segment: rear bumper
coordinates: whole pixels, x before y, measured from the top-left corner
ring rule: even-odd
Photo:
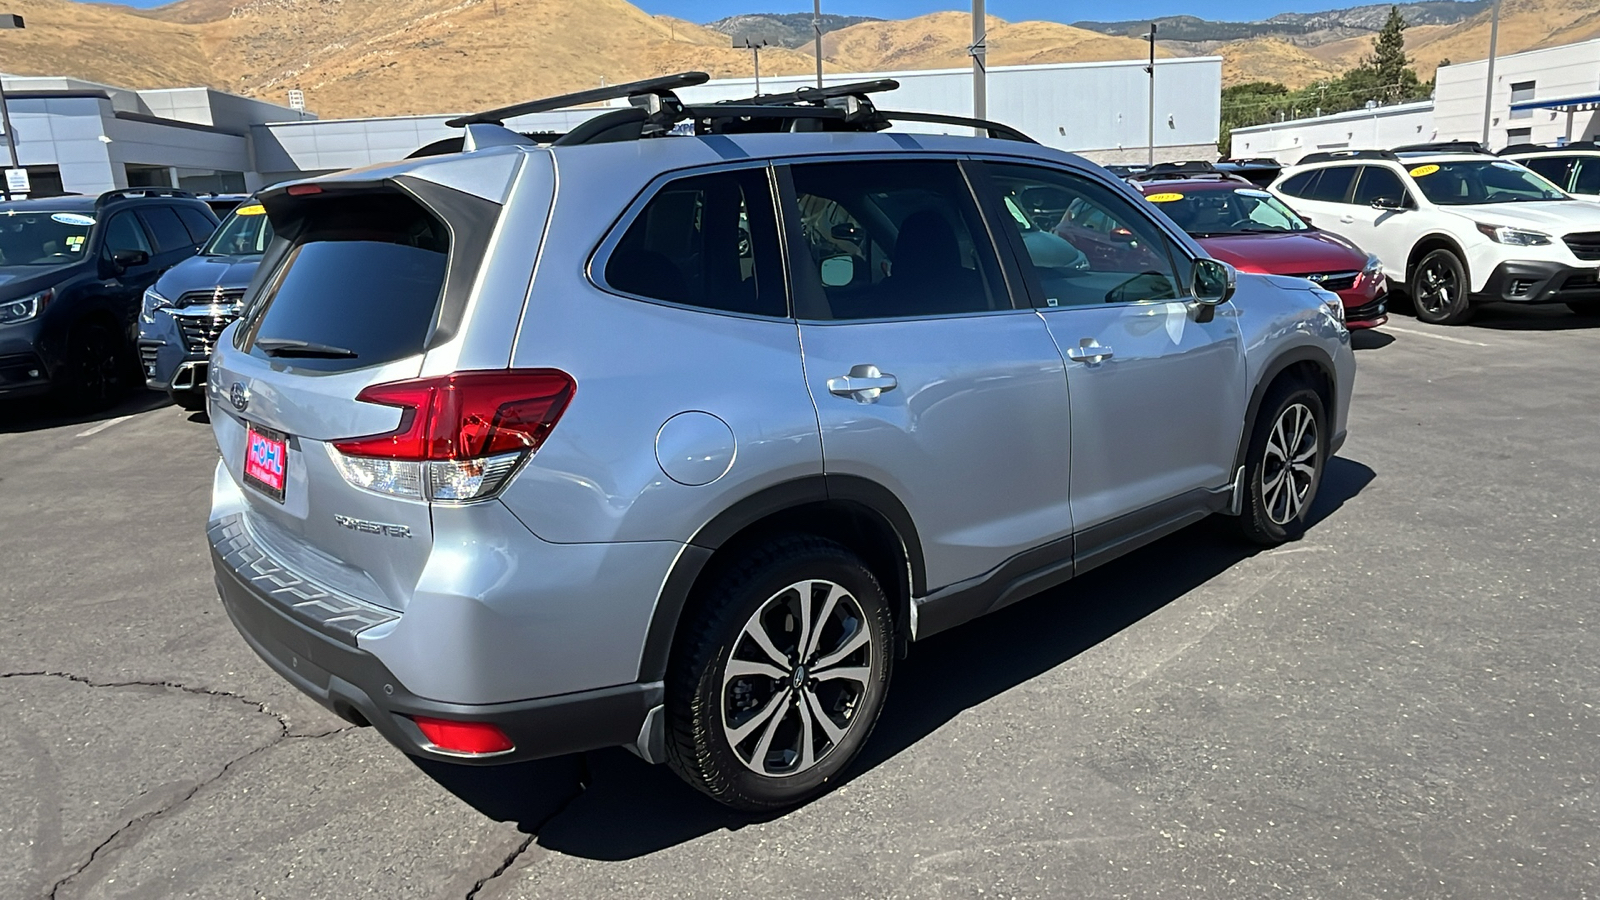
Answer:
[[[1474,302],[1509,302],[1531,304],[1600,300],[1600,268],[1570,266],[1557,262],[1523,260],[1502,262],[1492,271],[1482,290],[1473,294],[1471,298]]]
[[[403,751],[416,756],[470,764],[499,764],[635,743],[652,708],[662,702],[662,684],[630,684],[549,697],[494,704],[455,704],[426,699],[411,693],[377,657],[356,645],[355,635],[373,623],[362,620],[363,610],[331,610],[315,605],[310,613],[280,601],[241,574],[237,565],[237,534],[227,534],[227,519],[212,527],[212,557],[218,591],[228,615],[251,648],[283,678],[336,714],[353,723],[372,726]],[[483,757],[461,756],[431,746],[410,717],[414,716],[494,723],[510,737],[516,748],[506,753]]]

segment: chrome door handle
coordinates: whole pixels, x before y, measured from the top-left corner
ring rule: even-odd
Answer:
[[[881,372],[875,365],[863,364],[853,366],[848,375],[829,379],[826,384],[829,392],[837,396],[850,397],[862,403],[875,402],[882,393],[897,388],[898,382],[894,375]]]
[[[1353,217],[1340,217],[1340,222],[1344,224],[1353,224],[1354,222]]]
[[[1075,348],[1069,348],[1066,353],[1067,357],[1073,361],[1094,364],[1114,357],[1114,351],[1109,346],[1100,345],[1095,338],[1085,338],[1080,340],[1080,345]]]

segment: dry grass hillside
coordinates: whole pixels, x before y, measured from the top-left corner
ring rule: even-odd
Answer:
[[[969,67],[967,48],[971,42],[972,19],[968,12],[941,12],[905,20],[865,22],[823,35],[824,59],[843,70],[873,71]],[[987,60],[991,66],[1129,59],[1146,56],[1148,45],[1139,40],[1105,35],[1052,22],[1032,21],[1010,23],[992,16],[987,18]]]
[[[204,84],[277,101],[293,86],[306,90],[309,107],[326,118],[467,110],[686,69],[703,69],[716,77],[749,75],[750,54],[731,48],[725,35],[680,19],[649,15],[625,0],[184,0],[151,10],[65,0],[6,0],[5,10],[26,16],[27,30],[6,34],[0,60],[11,73],[68,75],[137,88]],[[955,10],[906,20],[860,23],[825,35],[826,67],[837,72],[966,67],[971,30],[969,14]],[[1046,22],[1008,22],[991,17],[988,23],[989,62],[998,65],[1140,58],[1147,52],[1145,42]],[[1370,36],[1305,48],[1265,37],[1222,45],[1225,84],[1271,79],[1296,87],[1338,74],[1371,50]],[[1505,0],[1501,31],[1503,53],[1600,36],[1600,0]],[[1455,26],[1422,26],[1408,30],[1408,47],[1424,80],[1443,57],[1459,61],[1482,58],[1487,46],[1486,12]],[[806,73],[815,65],[806,51],[771,48],[762,53],[762,74]]]
[[[1296,90],[1320,80],[1335,78],[1343,71],[1343,67],[1319,59],[1304,48],[1281,39],[1263,37],[1230,42],[1220,46],[1212,52],[1224,58],[1223,81],[1226,86],[1256,81],[1275,81]]]

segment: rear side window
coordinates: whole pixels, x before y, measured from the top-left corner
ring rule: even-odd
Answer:
[[[604,280],[610,287],[641,297],[717,311],[781,317],[788,314],[773,206],[765,169],[740,169],[675,180],[660,189],[626,231],[605,265]]]
[[[1575,167],[1577,160],[1571,157],[1536,157],[1517,161],[1550,181],[1559,188],[1567,191],[1571,183],[1571,176]]]
[[[139,209],[138,213],[154,238],[158,252],[162,253],[191,248],[197,243],[184,226],[173,209],[165,206]]]
[[[1347,202],[1347,197],[1356,172],[1356,166],[1338,166],[1322,170],[1321,178],[1310,189],[1308,193],[1301,195],[1306,199],[1324,202],[1342,203]]]
[[[447,228],[410,198],[397,193],[374,193],[325,199],[309,205],[306,220],[286,255],[268,281],[249,322],[245,345],[254,356],[282,359],[298,367],[327,371],[340,371],[382,364],[421,353],[435,320],[446,275],[450,242]],[[308,349],[268,351],[263,343],[283,347],[290,342],[304,342]]]
[[[1404,203],[1408,198],[1408,193],[1398,175],[1388,168],[1379,166],[1364,166],[1361,171],[1354,198],[1355,204],[1368,205],[1379,199]]]
[[[131,212],[120,212],[113,216],[107,225],[104,247],[104,255],[108,260],[118,253],[130,251],[141,251],[149,254],[153,252],[143,228]]]
[[[1600,157],[1585,157],[1578,162],[1578,172],[1571,189],[1574,193],[1590,195],[1600,195]]]
[[[1312,185],[1320,177],[1322,169],[1309,172],[1299,173],[1285,180],[1279,189],[1282,193],[1297,197],[1307,197]]]
[[[189,207],[178,207],[177,212],[178,216],[189,233],[195,244],[201,244],[210,238],[218,224],[200,210]]]

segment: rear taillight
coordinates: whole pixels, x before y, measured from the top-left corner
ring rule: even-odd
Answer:
[[[514,749],[514,744],[504,732],[492,723],[482,722],[462,722],[417,716],[413,718],[419,729],[435,749],[457,755],[493,755],[507,752]]]
[[[402,409],[400,425],[392,432],[331,442],[333,461],[350,484],[367,490],[396,496],[445,501],[469,501],[493,496],[504,485],[516,468],[542,444],[570,401],[577,385],[569,375],[556,369],[463,371],[455,374],[368,386],[356,400]]]

